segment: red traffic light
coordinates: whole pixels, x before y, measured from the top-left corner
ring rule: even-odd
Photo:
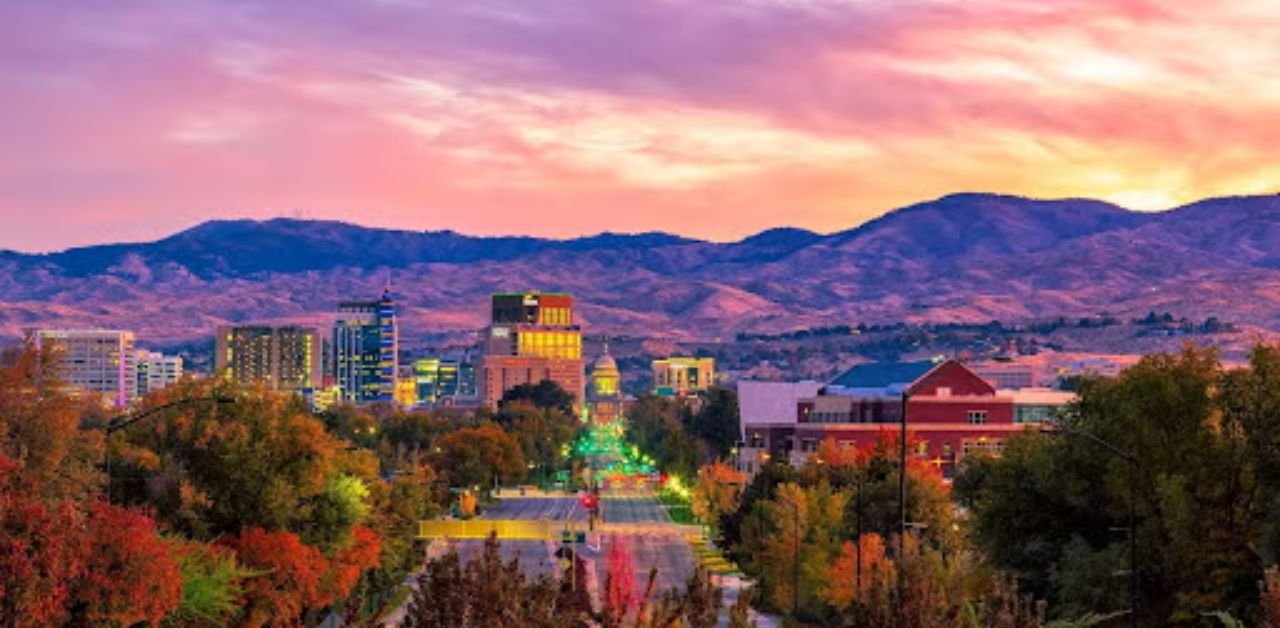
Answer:
[[[592,510],[596,508],[598,504],[598,499],[594,493],[586,493],[581,498],[580,502],[585,509]]]

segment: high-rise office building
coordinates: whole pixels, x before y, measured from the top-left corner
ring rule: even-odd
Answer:
[[[398,354],[399,349],[395,302],[388,288],[378,301],[349,301],[340,304],[333,335],[334,375],[344,400],[357,403],[377,401],[393,402],[395,398],[399,366]]]
[[[57,372],[67,385],[79,392],[102,395],[106,402],[118,408],[126,408],[137,398],[137,380],[134,345],[135,339],[133,332],[114,330],[37,330],[34,336],[36,345],[42,356],[49,356],[57,361]]]
[[[322,387],[323,359],[323,339],[320,329],[299,326],[243,325],[218,328],[215,344],[215,366],[218,372],[234,381],[244,384],[261,383],[274,390],[301,391]]]
[[[431,357],[413,361],[413,372],[417,395],[418,403],[425,405],[440,405],[453,403],[460,398],[475,398],[475,367],[470,363],[464,361]]]
[[[484,351],[479,382],[481,401],[488,405],[496,405],[505,392],[518,385],[546,380],[554,381],[580,401],[584,400],[584,383],[581,330],[573,321],[573,296],[566,294],[535,293],[496,293],[492,298],[491,325],[484,330],[481,341]]]
[[[137,382],[137,395],[141,398],[152,392],[164,389],[176,383],[181,377],[183,373],[183,358],[139,349],[135,354],[135,359]]]

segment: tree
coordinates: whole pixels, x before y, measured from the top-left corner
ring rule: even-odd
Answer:
[[[26,485],[18,483],[20,465],[0,454],[0,618],[8,618],[18,627],[65,624],[69,617],[68,606],[74,581],[84,570],[84,551],[79,535],[71,534],[80,524],[80,518],[70,504],[64,503],[51,508],[22,490]]]
[[[896,568],[886,555],[883,538],[878,533],[863,534],[857,541],[844,541],[838,559],[825,571],[826,585],[823,590],[827,603],[838,610],[847,610],[853,606],[868,601],[870,590],[888,590],[897,579]]]
[[[176,624],[188,626],[221,626],[230,624],[240,610],[239,603],[243,593],[242,584],[244,580],[257,574],[240,566],[236,561],[234,552],[228,547],[178,539],[168,539],[178,560],[182,584],[181,603],[169,618]]]
[[[90,399],[79,402],[68,396],[58,370],[58,353],[56,349],[39,352],[29,340],[25,345],[0,352],[0,456],[6,456],[17,465],[7,472],[16,475],[17,481],[35,493],[34,497],[47,500],[76,499],[95,493],[105,478],[96,466],[101,459],[103,435],[99,430],[80,430],[81,419],[94,414]]]
[[[74,595],[76,612],[88,623],[131,625],[141,623],[157,624],[180,606],[182,594],[181,573],[168,545],[159,538],[154,520],[137,511],[97,502],[90,506],[86,523],[87,535],[85,546],[84,571],[75,588]]]
[[[1010,440],[1001,458],[962,468],[961,500],[972,505],[975,537],[997,565],[1015,572],[1027,591],[1048,598],[1055,614],[1101,603],[1117,604],[1114,583],[1088,576],[1109,569],[1126,569],[1127,541],[1112,530],[1125,527],[1130,505],[1138,514],[1137,538],[1143,623],[1166,625],[1197,624],[1202,613],[1222,609],[1236,616],[1253,616],[1258,605],[1257,584],[1272,501],[1262,471],[1270,460],[1268,426],[1274,425],[1277,396],[1267,389],[1277,383],[1273,349],[1256,350],[1250,369],[1224,374],[1213,351],[1189,347],[1179,354],[1148,356],[1116,378],[1082,381],[1079,400],[1063,420],[1066,428],[1093,435],[1134,456],[1141,463],[1136,467],[1087,438],[1030,434]],[[1091,608],[1098,613],[1115,608]]]
[[[687,429],[704,443],[710,456],[716,459],[727,457],[731,450],[740,439],[740,421],[737,395],[734,389],[716,386],[709,389],[705,394],[702,405],[697,413],[687,415]]]
[[[223,381],[186,381],[147,400],[157,405],[170,399],[215,396],[235,396],[237,404],[198,404],[177,408],[120,432],[118,463],[117,495],[127,502],[154,506],[158,517],[173,530],[199,540],[210,540],[251,527],[298,533],[303,541],[327,553],[345,544],[352,528],[367,515],[368,487],[378,480],[378,464],[374,456],[330,434],[297,397],[243,389]]]
[[[820,595],[825,586],[826,569],[834,562],[844,537],[844,514],[849,494],[834,490],[826,481],[808,488],[795,484],[784,484],[778,487],[775,498],[766,504],[766,512],[772,533],[764,539],[760,565],[761,583],[769,606],[795,615],[816,619],[824,614]]]
[[[543,380],[535,384],[527,383],[518,385],[506,391],[499,403],[499,408],[505,408],[508,403],[525,401],[540,409],[556,409],[568,416],[572,416],[575,397],[572,393],[564,390],[557,382],[550,380]]]
[[[322,592],[322,582],[328,565],[322,554],[315,548],[305,545],[297,535],[289,532],[267,532],[259,528],[248,528],[238,536],[227,539],[225,543],[235,551],[241,563],[259,574],[245,581],[243,609],[239,624],[246,627],[296,623],[300,621],[305,610],[322,607],[330,601]]]
[[[738,499],[746,484],[746,474],[738,471],[723,462],[718,462],[700,467],[693,491],[691,506],[694,516],[718,530],[723,516],[735,510],[738,505]]]
[[[557,408],[539,408],[524,400],[505,403],[495,418],[519,443],[525,458],[530,463],[542,468],[544,472],[561,468],[565,459],[562,452],[565,447],[573,443],[581,426],[576,419]]]
[[[688,409],[673,399],[647,394],[640,396],[627,412],[627,439],[641,450],[653,456],[657,467],[665,472],[687,479],[692,478],[700,465],[708,460],[706,445],[685,428]]]
[[[440,438],[431,459],[432,467],[437,470],[443,480],[451,487],[492,486],[495,481],[507,483],[521,481],[527,471],[524,456],[517,442],[508,434],[495,425],[487,424],[478,427],[459,429]]]
[[[634,597],[634,565],[631,554],[622,543],[616,542],[610,544],[606,560],[606,577],[604,603],[601,615],[601,624],[606,628],[616,628],[622,626],[633,609],[638,608],[638,601]]]
[[[404,625],[408,628],[458,628],[509,626],[527,626],[531,628],[547,628],[583,625],[575,611],[568,605],[560,587],[548,577],[542,576],[530,581],[523,575],[518,558],[505,563],[501,560],[497,539],[491,536],[486,542],[480,555],[464,565],[455,550],[429,562],[418,580],[419,587],[412,593]]]

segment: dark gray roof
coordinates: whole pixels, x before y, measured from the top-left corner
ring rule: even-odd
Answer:
[[[932,361],[922,361],[918,362],[868,363],[854,366],[833,380],[829,385],[850,388],[886,388],[893,385],[908,385],[917,381],[938,364]]]

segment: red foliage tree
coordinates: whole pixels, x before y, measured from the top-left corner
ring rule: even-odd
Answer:
[[[605,626],[623,626],[628,613],[638,604],[634,594],[634,566],[631,554],[627,550],[622,542],[616,541],[610,545],[606,560],[607,568],[604,615],[603,620]]]
[[[13,480],[17,477],[18,464],[0,454],[0,617],[18,627],[62,624],[68,620],[67,608],[71,593],[70,586],[83,569],[83,558],[78,535],[72,533],[78,523],[70,507],[51,510],[35,499],[18,491]]]
[[[99,502],[91,505],[86,523],[85,570],[76,588],[75,596],[77,604],[84,609],[86,620],[93,623],[132,625],[139,623],[157,624],[178,607],[181,601],[182,580],[178,565],[167,546],[158,536],[155,521],[141,512]]]
[[[158,623],[181,604],[181,576],[175,560],[157,534],[155,522],[143,513],[98,502],[90,503],[87,515],[78,511],[70,501],[60,501],[47,505],[16,482],[18,465],[0,455],[0,618],[13,618],[16,626],[38,626],[68,623],[110,623],[117,624]]]
[[[320,593],[324,605],[345,599],[351,594],[363,571],[379,566],[381,550],[381,540],[376,533],[364,526],[357,525],[352,529],[351,540],[347,547],[337,552],[329,561],[328,568],[322,580]]]
[[[248,528],[237,537],[226,540],[226,544],[235,549],[240,565],[262,573],[247,579],[244,584],[245,601],[242,626],[259,626],[296,623],[306,609],[322,607],[325,602],[320,586],[328,567],[326,559],[318,550],[303,543],[297,535],[289,532],[267,532],[259,528]]]

